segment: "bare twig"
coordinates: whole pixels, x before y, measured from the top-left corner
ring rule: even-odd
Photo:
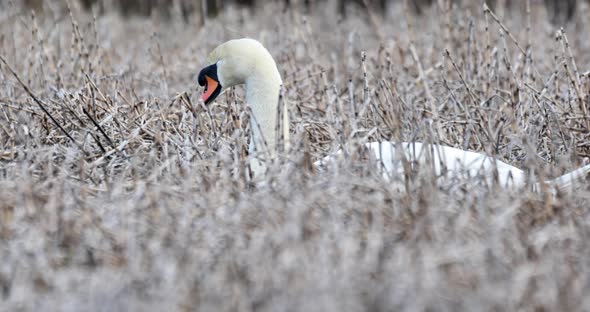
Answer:
[[[15,71],[12,68],[6,61],[2,55],[0,55],[0,61],[6,66],[22,87],[25,91],[43,111],[61,131],[64,135],[70,139],[70,141],[79,147],[81,151],[83,151],[86,155],[86,151],[79,144],[60,124],[51,114],[45,107],[45,106],[30,89],[19,77]]]

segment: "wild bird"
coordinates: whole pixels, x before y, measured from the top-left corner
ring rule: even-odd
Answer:
[[[253,154],[268,150],[266,160],[276,155],[276,140],[279,134],[277,128],[279,98],[282,80],[275,61],[267,49],[259,42],[253,39],[245,38],[227,41],[215,48],[207,58],[208,65],[201,70],[198,76],[198,84],[204,87],[202,98],[205,104],[209,104],[226,89],[236,85],[245,84],[246,92],[246,102],[250,109],[250,119],[251,139],[248,151]],[[489,183],[493,183],[496,179],[501,187],[521,187],[527,185],[527,174],[523,170],[484,154],[441,145],[416,142],[395,142],[383,141],[366,143],[364,146],[386,178],[403,177],[405,170],[404,164],[424,164],[430,167],[436,176],[459,177],[482,177]],[[537,182],[533,185],[534,189],[540,189],[544,186],[553,190],[566,190],[571,188],[573,184],[590,172],[590,164],[552,180]],[[251,160],[250,166],[255,178],[264,177],[267,167],[264,160],[256,157]],[[332,163],[343,156],[344,152],[340,150],[314,163],[317,168]],[[288,141],[288,120],[285,113],[283,123],[285,129],[283,136]]]

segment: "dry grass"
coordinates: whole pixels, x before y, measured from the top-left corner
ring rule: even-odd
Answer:
[[[27,94],[5,64],[0,67],[0,310],[121,311],[145,310],[256,311],[545,310],[569,311],[589,309],[590,273],[590,189],[583,182],[575,192],[552,198],[525,190],[501,190],[471,181],[435,184],[429,174],[418,174],[400,189],[383,180],[352,146],[372,139],[425,140],[486,152],[547,178],[579,166],[590,153],[589,89],[590,47],[586,4],[573,24],[557,37],[542,8],[497,17],[479,12],[428,10],[423,17],[407,16],[399,5],[394,5],[386,21],[362,11],[339,23],[327,8],[306,17],[291,12],[279,13],[271,6],[254,12],[230,10],[204,27],[139,18],[124,21],[112,13],[96,19],[73,8],[73,15],[37,17],[14,14],[14,6],[0,11],[0,53],[40,103]],[[285,81],[284,98],[290,106],[294,149],[269,170],[267,187],[251,186],[245,178],[247,124],[242,88],[228,92],[207,108],[198,99],[196,76],[209,50],[226,39],[245,36],[260,39],[276,58]],[[319,175],[306,169],[310,162],[344,145],[351,150],[346,162]],[[59,123],[74,143],[41,111],[40,102]]]

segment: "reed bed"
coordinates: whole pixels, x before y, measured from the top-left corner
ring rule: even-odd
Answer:
[[[548,179],[580,166],[590,157],[590,54],[588,4],[582,4],[575,20],[564,30],[548,24],[545,9],[537,4],[501,14],[483,9],[468,10],[433,7],[417,17],[396,2],[384,16],[358,8],[343,21],[322,4],[308,15],[270,5],[254,10],[229,8],[207,23],[132,17],[125,20],[113,12],[96,17],[72,3],[66,10],[27,15],[8,3],[0,13],[0,224],[0,311],[409,311],[586,310],[590,308],[590,187],[586,179],[569,192],[553,195],[552,190],[504,189],[473,179],[451,182],[422,170],[409,174],[405,184],[385,180],[357,144],[374,140],[414,140],[440,143],[489,154],[531,172],[531,176]],[[200,100],[196,77],[209,51],[222,41],[246,36],[260,40],[275,56],[284,81],[282,101],[287,104],[291,131],[291,144],[270,167],[264,183],[252,184],[247,171],[248,114],[242,88],[231,89],[206,108]],[[345,159],[319,173],[310,163],[340,148],[347,150]]]

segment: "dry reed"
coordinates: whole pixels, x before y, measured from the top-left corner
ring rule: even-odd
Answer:
[[[590,188],[581,180],[575,191],[553,197],[526,189],[504,190],[477,180],[438,182],[427,172],[416,172],[402,185],[384,180],[357,144],[372,140],[414,140],[434,142],[487,153],[546,179],[580,166],[590,153],[588,20],[578,17],[567,29],[556,29],[546,22],[544,9],[536,5],[500,16],[486,9],[476,11],[430,8],[421,16],[413,16],[395,3],[384,18],[363,12],[338,22],[330,9],[321,8],[304,17],[295,11],[282,12],[272,5],[253,11],[230,8],[201,28],[200,23],[162,22],[156,17],[123,19],[114,13],[96,17],[73,6],[62,15],[60,9],[41,15],[20,14],[13,4],[0,11],[0,54],[7,64],[0,64],[0,310],[120,311],[141,310],[256,311],[581,310],[589,309],[590,273]],[[226,39],[248,36],[261,40],[276,58],[285,83],[282,96],[291,118],[291,148],[270,166],[266,186],[252,185],[247,178],[247,113],[242,88],[231,89],[206,108],[198,97],[196,76],[209,50]],[[339,148],[345,148],[346,160],[322,173],[314,172],[311,162]]]

